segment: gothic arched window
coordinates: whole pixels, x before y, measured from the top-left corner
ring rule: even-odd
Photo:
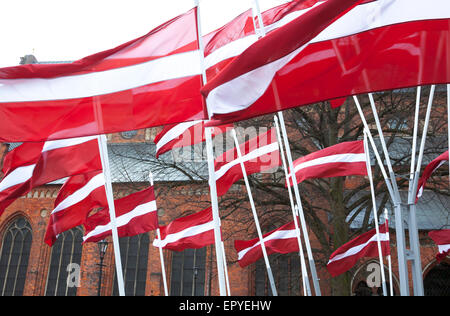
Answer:
[[[1,245],[0,258],[0,294],[3,296],[21,296],[23,293],[25,283],[32,240],[32,230],[28,221],[23,217],[19,217],[10,224],[4,233]]]

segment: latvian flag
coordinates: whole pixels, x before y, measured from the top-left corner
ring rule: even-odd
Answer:
[[[155,137],[154,142],[156,146],[156,157],[157,159],[160,155],[176,148],[191,146],[205,141],[205,122],[202,120],[195,120],[197,121],[186,122],[165,126],[161,132]],[[227,125],[212,127],[212,137],[213,137],[226,132],[228,128],[233,128],[232,124]]]
[[[116,223],[119,237],[126,237],[138,235],[158,228],[158,222],[157,209],[153,186],[146,189],[129,195],[120,199],[115,200],[114,204],[116,212]],[[102,240],[111,234],[111,223],[110,219],[109,208],[105,208],[100,211],[88,217],[84,225],[85,229],[85,235],[82,242],[96,242]]]
[[[55,201],[53,210],[51,214],[44,240],[50,247],[54,244],[59,234],[83,224],[92,210],[96,208],[103,208],[108,207],[105,189],[105,179],[102,171],[97,171],[89,173],[73,176],[68,179],[61,188]]]
[[[268,255],[275,253],[287,254],[288,253],[299,251],[299,247],[295,228],[295,224],[293,221],[287,224],[286,224],[275,230],[263,235],[263,241]],[[235,240],[234,246],[238,254],[238,262],[241,267],[245,267],[255,262],[264,256],[259,238],[246,241],[242,240]]]
[[[436,256],[437,261],[440,262],[450,254],[450,229],[446,229],[442,230],[434,231],[429,232],[429,236],[435,243],[438,247],[438,253]]]
[[[376,229],[374,228],[343,245],[336,250],[330,257],[327,265],[327,269],[333,277],[337,276],[347,271],[355,265],[360,258],[369,257],[376,257],[379,255],[378,250]],[[390,252],[389,234],[386,221],[386,224],[379,227],[379,237],[381,242],[382,256],[389,256]]]
[[[296,175],[297,182],[300,183],[307,179],[324,178],[355,175],[367,175],[366,156],[364,149],[364,141],[359,141],[345,142],[332,146],[326,148],[300,158],[294,161],[294,171]],[[292,181],[289,182],[292,186]]]
[[[227,151],[222,155],[216,158],[214,165],[218,197],[224,195],[236,181],[243,178],[242,168],[240,164],[241,160],[244,164],[247,175],[267,171],[281,165],[281,161],[276,131],[273,127],[267,132],[260,135],[240,145],[241,157],[239,160],[236,147]]]
[[[97,137],[93,136],[42,142],[35,142],[25,143],[14,149],[5,156],[2,170],[5,176],[0,183],[0,214],[12,203],[19,197],[24,195],[34,188],[54,181],[74,175],[90,172],[102,169],[98,146]]]
[[[211,208],[206,209],[201,211],[187,216],[176,219],[166,226],[160,227],[161,240],[155,239],[153,243],[154,246],[174,251],[182,251],[186,249],[195,249],[204,247],[209,245],[214,244],[214,228],[213,217]]]
[[[416,203],[421,196],[428,180],[434,172],[435,171],[446,162],[450,161],[449,160],[449,152],[447,151],[442,154],[429,163],[425,168],[420,179],[418,183],[418,186],[416,198]]]

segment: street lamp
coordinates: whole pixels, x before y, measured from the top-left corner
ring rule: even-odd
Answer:
[[[107,250],[108,244],[109,243],[105,240],[102,240],[97,243],[99,252],[100,262],[100,263],[96,265],[99,265],[99,273],[98,290],[98,294],[96,295],[100,296],[101,285],[102,279],[102,274],[103,266],[105,266],[103,263],[104,258]]]

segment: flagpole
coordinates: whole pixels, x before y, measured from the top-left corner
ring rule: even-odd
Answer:
[[[229,278],[227,269],[225,269],[225,278],[227,290],[228,296],[231,296],[230,286],[229,282]],[[225,268],[227,266],[226,259],[225,248],[223,240],[221,243],[222,246],[223,258]]]
[[[266,249],[257,214],[250,186],[243,161],[242,160],[242,155],[236,133],[233,128],[231,132],[234,139],[235,144],[240,164],[248,194],[249,200],[253,215],[261,247],[266,267],[271,288],[273,296],[278,296],[271,268]]]
[[[299,213],[300,220],[303,232],[306,247],[310,265],[311,275],[313,282],[314,289],[317,296],[321,296],[321,292],[314,260],[309,239],[309,237],[304,216],[302,204],[296,180],[295,172],[293,175],[293,184],[295,196]],[[285,142],[287,159],[288,160],[289,168],[293,171],[293,163],[292,156],[290,150],[289,139],[288,139],[283,115],[281,111],[278,112],[279,121],[282,131]],[[266,34],[263,21],[261,12],[258,0],[254,0],[254,9],[258,18],[260,26],[260,30],[261,36],[265,36]],[[255,29],[256,33],[259,31]],[[277,93],[276,91],[273,92]]]
[[[115,262],[119,295],[121,296],[125,296],[124,283],[122,268],[120,249],[119,241],[114,202],[110,170],[109,159],[107,149],[107,141],[105,135],[98,135],[98,141],[100,154],[103,171],[105,178],[105,188],[108,205],[111,224],[112,237],[113,241]]]
[[[165,296],[168,296],[168,290],[166,276],[165,266],[163,252],[162,247],[162,243],[160,243],[158,247],[159,249],[159,253],[160,257],[161,267],[163,279],[164,290]],[[149,171],[149,181],[151,186],[153,187],[154,185],[153,176],[151,171]],[[159,227],[156,230],[158,239],[161,240],[160,230]]]
[[[274,120],[277,132],[278,143],[280,148],[280,153],[283,165],[288,191],[291,207],[292,213],[294,220],[296,234],[299,247],[299,253],[301,265],[302,273],[302,280],[303,284],[304,296],[311,296],[311,292],[306,264],[303,251],[303,246],[301,240],[301,236],[298,222],[298,218],[296,214],[297,210],[293,197],[291,187],[289,184],[289,174],[286,163],[280,130],[277,116],[274,116]]]
[[[388,262],[389,276],[390,294],[390,296],[394,296],[393,287],[393,282],[392,265],[391,254],[389,253],[387,257]],[[390,236],[388,222],[388,212],[386,208],[385,209],[385,214],[384,212],[385,222],[386,232],[388,235],[388,239],[390,245]]]
[[[222,240],[220,226],[220,218],[218,204],[218,200],[214,164],[214,157],[212,141],[212,128],[206,126],[205,131],[205,141],[206,145],[210,193],[214,227],[215,250],[218,274],[219,292],[221,296],[226,296],[225,271],[223,253],[220,249]],[[195,4],[197,8],[197,34],[199,46],[199,53],[202,75],[203,84],[206,84],[207,79],[204,62],[204,46],[202,36],[200,6],[199,0],[195,0]],[[205,102],[207,102],[205,98]]]
[[[394,205],[396,233],[398,260],[398,265],[400,284],[400,292],[402,296],[409,296],[409,286],[406,253],[406,245],[404,227],[402,216],[402,208],[401,201],[394,173],[393,173],[386,147],[383,146],[384,153],[390,173],[391,181],[388,178],[371,133],[358,99],[356,96],[353,96],[354,101],[358,111],[360,118],[367,133],[367,135],[374,151],[387,186],[389,192]],[[380,139],[383,145],[384,139],[376,112],[374,110],[374,117],[376,121]]]
[[[381,274],[382,284],[383,296],[387,296],[386,284],[386,280],[384,270],[383,254],[382,252],[380,234],[379,230],[379,226],[375,196],[375,193],[373,180],[370,160],[368,144],[367,139],[368,139],[366,130],[364,133],[364,148],[366,160],[366,164],[370,186],[372,202],[373,213],[377,238],[377,243],[380,265],[380,270]]]

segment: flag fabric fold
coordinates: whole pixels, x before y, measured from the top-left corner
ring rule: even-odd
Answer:
[[[105,188],[105,179],[102,170],[69,177],[61,188],[55,201],[53,211],[51,213],[44,240],[49,246],[53,245],[57,239],[58,235],[66,231],[83,224],[92,210],[96,208],[104,208],[108,206]]]
[[[198,41],[196,7],[187,12],[161,25],[143,36],[106,51],[100,52],[68,64],[34,64],[9,67],[0,69],[0,116],[6,119],[0,126],[0,141],[12,142],[17,141],[40,141],[50,139],[58,139],[126,131],[206,118],[203,111],[203,101],[199,91],[202,85],[200,55]]]
[[[153,186],[148,188],[131,194],[122,198],[114,200],[114,204],[116,213],[116,223],[119,237],[129,237],[148,232],[158,228],[158,221],[156,201]],[[85,234],[83,238],[83,243],[88,242],[97,242],[104,239],[112,234],[111,230],[112,228],[110,218],[109,208],[106,207],[98,212],[88,217],[84,224],[85,230]]]
[[[161,239],[154,239],[153,246],[174,251],[182,251],[186,249],[195,249],[214,244],[214,225],[212,211],[211,207],[199,212],[176,219],[166,226],[161,226],[160,229]]]
[[[343,142],[315,152],[300,158],[294,161],[294,170],[298,184],[308,179],[337,177],[339,176],[362,175],[367,176],[366,157],[364,149],[364,142],[362,141]],[[292,179],[289,184],[292,185]]]
[[[437,261],[439,262],[446,258],[446,257],[450,255],[450,229],[442,229],[444,230],[431,231],[428,233],[429,237],[433,240],[438,247],[438,252],[436,256]]]
[[[419,179],[417,192],[416,197],[416,203],[421,196],[428,180],[434,172],[435,171],[446,162],[450,161],[449,160],[449,152],[447,151],[440,155],[432,161],[425,167],[423,172],[421,178]]]
[[[237,147],[227,151],[215,159],[214,163],[217,192],[218,196],[224,195],[236,181],[243,178],[243,174],[240,162],[243,161],[247,175],[264,172],[277,167],[281,166],[281,161],[279,148],[277,138],[276,129],[273,128],[268,131],[259,135],[240,145],[240,149],[242,157],[238,157]]]
[[[318,4],[291,22],[270,33],[250,46],[202,88],[202,92],[207,99],[207,105],[212,116],[219,121],[233,122],[283,110],[327,100],[338,100],[351,95],[402,88],[421,85],[445,83],[450,82],[450,69],[447,59],[442,57],[450,54],[449,49],[448,26],[450,15],[450,3],[445,0],[434,0],[430,2],[419,0],[398,0],[354,1],[328,0]]]
[[[275,253],[287,254],[288,253],[299,251],[298,241],[295,229],[295,223],[292,221],[268,233],[263,235],[263,241],[268,255]],[[255,262],[264,256],[259,238],[256,238],[251,240],[235,240],[234,245],[238,255],[238,263],[243,268]]]
[[[334,277],[339,275],[347,271],[357,263],[358,259],[368,257],[378,257],[378,250],[376,229],[375,228],[357,237],[340,247],[330,256],[327,268],[330,274]],[[386,221],[386,224],[379,227],[379,236],[381,243],[381,247],[383,256],[388,256],[390,253],[390,247],[388,225]]]
[[[36,187],[45,184],[74,175],[95,171],[102,170],[101,160],[100,160],[97,137],[84,137],[43,142],[25,143],[7,153],[4,159],[3,169],[4,177],[0,183],[0,214],[12,203],[19,197],[24,195]]]

